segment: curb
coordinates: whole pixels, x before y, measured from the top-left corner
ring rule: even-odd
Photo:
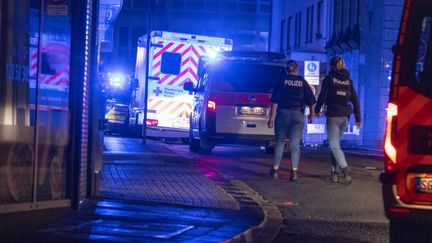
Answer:
[[[252,211],[257,209],[260,210],[259,214],[263,215],[263,219],[259,225],[250,228],[242,232],[227,240],[223,241],[225,243],[251,243],[255,242],[262,243],[272,242],[277,236],[283,224],[283,217],[276,205],[266,200],[245,183],[238,180],[232,180],[230,176],[224,174],[215,168],[206,168],[215,172],[221,176],[222,180],[214,179],[208,179],[214,182],[217,186],[229,196],[234,198],[240,208],[240,210],[245,209]],[[199,168],[196,164],[193,167],[202,172],[203,168]],[[245,195],[239,197],[237,189]]]
[[[246,184],[242,182],[234,179],[231,183],[243,191],[250,198],[256,203],[257,203],[262,211],[264,218],[258,226],[254,226],[243,232],[223,242],[226,243],[243,243],[258,242],[260,243],[271,242],[275,239],[279,232],[283,224],[283,218],[277,206],[261,197],[260,195]]]

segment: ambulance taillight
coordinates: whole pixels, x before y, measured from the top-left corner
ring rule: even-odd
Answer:
[[[152,126],[157,126],[158,124],[158,120],[154,119],[147,119],[147,125]]]
[[[394,171],[396,166],[397,151],[394,146],[393,142],[396,135],[397,116],[398,114],[398,107],[396,104],[389,102],[387,110],[387,121],[384,146],[385,153],[386,157],[385,162],[385,169],[388,171]]]

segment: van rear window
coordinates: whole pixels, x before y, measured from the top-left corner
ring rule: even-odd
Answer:
[[[428,16],[423,18],[421,25],[421,31],[420,38],[418,42],[418,48],[416,62],[416,78],[414,87],[418,88],[418,91],[424,94],[429,97],[432,97],[432,16]]]
[[[214,66],[209,71],[209,81],[212,83],[211,86],[213,90],[221,91],[234,92],[263,93],[270,93],[278,80],[280,79],[285,72],[282,66],[247,63],[224,62]]]

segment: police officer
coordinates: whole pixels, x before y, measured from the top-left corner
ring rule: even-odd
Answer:
[[[343,133],[347,127],[350,114],[354,113],[357,127],[361,128],[361,122],[359,101],[351,79],[350,78],[350,73],[346,70],[344,60],[339,57],[333,57],[330,62],[331,71],[323,81],[317,104],[315,107],[315,113],[319,113],[323,105],[326,104],[326,112],[325,110],[327,128],[327,132],[331,154],[331,160],[332,166],[329,181],[334,182],[338,182],[338,176],[339,168],[341,168],[345,176],[345,183],[350,184],[352,180],[352,170],[348,165],[344,154],[340,146],[340,140]]]
[[[271,128],[274,126],[276,141],[274,156],[273,167],[270,171],[270,173],[276,180],[278,177],[278,172],[281,160],[283,155],[286,137],[287,133],[290,140],[291,158],[291,173],[290,180],[294,181],[298,179],[298,168],[300,157],[300,143],[304,126],[304,115],[305,105],[309,106],[310,113],[308,117],[308,122],[311,123],[314,109],[313,106],[316,102],[315,98],[310,87],[303,77],[297,74],[297,63],[291,59],[287,64],[287,72],[274,89],[271,98],[272,105],[270,118],[268,122],[268,127]]]

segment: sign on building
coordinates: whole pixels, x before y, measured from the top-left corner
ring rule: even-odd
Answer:
[[[320,65],[319,61],[305,61],[304,64],[304,76],[307,82],[311,85],[319,85],[319,77],[320,71],[319,69]]]

